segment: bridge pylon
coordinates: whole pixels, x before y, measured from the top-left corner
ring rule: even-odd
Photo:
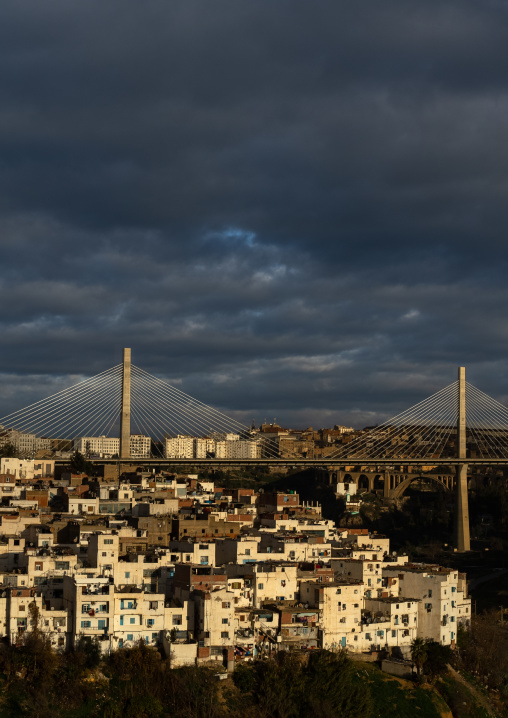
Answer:
[[[470,551],[470,535],[468,501],[468,494],[467,477],[468,465],[461,462],[466,459],[466,392],[465,367],[459,367],[458,372],[458,410],[457,433],[457,458],[460,462],[456,468],[456,513],[455,517],[456,527],[456,547],[458,551]]]
[[[121,411],[120,442],[120,459],[130,459],[130,453],[131,401],[131,348],[124,348],[123,353],[122,378],[122,398]]]

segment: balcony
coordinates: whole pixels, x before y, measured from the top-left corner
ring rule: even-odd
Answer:
[[[82,595],[109,595],[109,585],[104,586],[96,587],[87,587],[85,585],[82,589]]]

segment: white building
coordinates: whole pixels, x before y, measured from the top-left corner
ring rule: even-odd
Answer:
[[[131,434],[130,439],[130,456],[133,458],[149,458],[151,451],[151,438],[147,436],[140,434]]]
[[[165,443],[165,458],[180,459],[190,459],[194,458],[195,444],[195,438],[188,435],[180,435],[180,434],[175,437],[166,438]]]
[[[38,437],[34,434],[21,432],[14,429],[5,429],[0,426],[0,449],[7,444],[13,444],[18,454],[24,457],[32,457],[40,450],[51,450],[51,439],[43,437]]]
[[[227,439],[223,440],[215,441],[215,458],[234,459],[252,459],[261,458],[261,445],[259,441],[254,441],[235,439]]]
[[[95,437],[87,437],[79,437],[75,439],[73,445],[74,451],[77,451],[86,456],[95,455],[101,458],[110,458],[115,455],[119,455],[120,447],[120,438],[103,436]]]
[[[13,458],[0,458],[0,474],[5,474],[10,475],[18,479],[34,479],[34,460]]]
[[[120,439],[115,437],[102,436],[96,437],[89,436],[85,437],[79,437],[74,440],[73,446],[74,450],[79,452],[86,456],[97,456],[101,458],[111,458],[119,455],[120,449]],[[134,458],[149,458],[151,449],[151,438],[141,434],[132,434],[130,437],[130,456]]]
[[[398,595],[402,596],[421,599],[418,605],[418,637],[433,639],[441,644],[454,646],[456,641],[459,612],[458,606],[461,606],[461,618],[466,615],[466,607],[470,611],[470,600],[464,596],[464,582],[459,582],[459,575],[457,570],[432,565],[418,564],[409,564],[404,566],[392,567],[383,569],[383,576],[398,580]]]
[[[315,581],[308,581],[300,583],[300,599],[302,603],[320,609],[320,620],[322,632],[322,647],[326,649],[345,648],[348,644],[348,637],[360,631],[361,613],[363,601],[363,584],[358,581],[338,581],[326,583]]]

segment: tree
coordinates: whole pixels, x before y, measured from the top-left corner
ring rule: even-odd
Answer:
[[[81,474],[85,474],[89,476],[93,475],[94,471],[94,467],[92,463],[85,458],[80,452],[76,450],[71,458],[70,466],[72,473]]]
[[[447,671],[447,664],[452,660],[452,652],[449,646],[444,646],[437,642],[431,639],[426,639],[425,644],[425,648],[426,658],[424,666],[424,672],[432,680]]]
[[[306,671],[305,686],[303,702],[305,707],[302,714],[326,718],[336,716],[343,718],[362,718],[371,714],[371,698],[369,690],[364,683],[359,683],[356,679],[356,670],[353,663],[347,656],[345,652],[333,653],[325,651],[320,651],[309,656],[309,663]]]
[[[421,638],[415,638],[411,645],[411,657],[413,661],[416,665],[418,670],[418,675],[421,675],[422,669],[427,659],[427,645],[425,640]]]
[[[271,718],[297,718],[305,716],[313,716],[317,718],[362,718],[371,714],[371,698],[368,686],[357,679],[357,672],[352,662],[344,652],[334,653],[326,651],[315,651],[306,656],[284,652],[279,653],[273,658],[250,665],[246,664],[237,667],[233,677],[234,682],[241,695],[236,698],[237,710],[233,715],[251,715],[250,711],[254,708],[258,711],[251,714]]]
[[[16,458],[18,455],[18,451],[15,445],[11,442],[8,442],[0,448],[0,458]]]

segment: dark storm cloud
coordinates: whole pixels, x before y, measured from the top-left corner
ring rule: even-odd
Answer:
[[[467,364],[469,379],[500,399],[508,398],[506,308],[508,147],[507,4],[503,2],[330,2],[227,0],[67,3],[5,1],[0,12],[0,335],[0,415],[119,362],[121,346],[132,346],[134,362],[243,420],[268,418],[296,424],[370,423],[386,418],[454,380],[457,364]]]

